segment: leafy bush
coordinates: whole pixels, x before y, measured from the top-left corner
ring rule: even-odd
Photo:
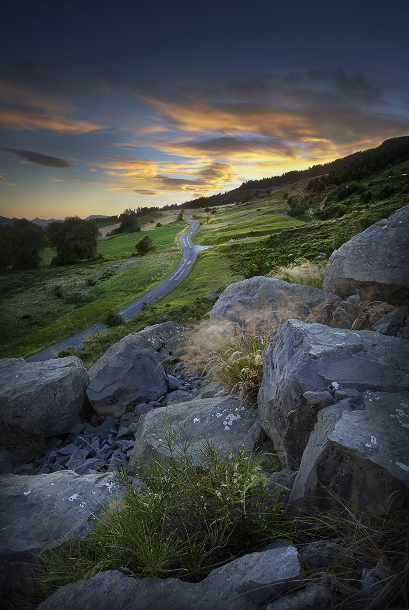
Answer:
[[[112,310],[108,311],[104,318],[103,323],[110,328],[118,326],[124,324],[124,320],[120,314],[115,312]]]
[[[150,251],[152,251],[156,250],[156,246],[149,235],[146,235],[136,243],[135,246],[136,251],[137,255],[138,255],[142,256],[146,254]]]

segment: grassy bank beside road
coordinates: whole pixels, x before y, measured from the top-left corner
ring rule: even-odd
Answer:
[[[33,271],[11,272],[1,277],[0,285],[0,357],[26,357],[66,338],[102,320],[108,310],[117,311],[142,296],[166,277],[179,263],[183,254],[175,239],[183,229],[183,225],[162,227],[152,231],[121,235],[100,242],[101,259],[60,267],[47,265]],[[148,233],[157,247],[157,251],[144,257],[130,257],[136,242]],[[47,249],[46,256],[51,261],[52,250]]]

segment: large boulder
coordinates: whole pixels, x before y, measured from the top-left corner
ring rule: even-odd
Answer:
[[[243,327],[262,326],[267,323],[270,328],[276,327],[289,318],[308,319],[312,316],[313,321],[325,323],[333,319],[334,313],[340,305],[344,305],[339,297],[329,293],[309,286],[290,283],[281,280],[259,276],[254,277],[232,284],[223,291],[211,311],[210,317],[213,322],[220,320],[227,320]],[[349,319],[345,317],[345,313],[343,310],[339,317],[339,325],[344,326]]]
[[[388,218],[380,221],[354,237],[343,245],[332,254],[325,274],[324,289],[345,298],[359,291],[364,299],[368,301],[379,300],[398,305],[407,303],[409,296],[409,204]]]
[[[190,583],[171,578],[164,579],[152,578],[141,579],[131,578],[116,570],[101,573],[88,580],[83,580],[60,589],[38,606],[38,610],[79,610],[136,610],[222,610],[255,610],[282,595],[294,581],[299,579],[302,574],[299,556],[295,547],[288,546],[246,555],[212,571],[206,579],[198,583]]]
[[[302,459],[289,500],[289,511],[293,512],[295,508],[327,510],[339,506],[339,502],[346,502],[353,506],[357,506],[374,515],[381,515],[403,507],[409,508],[409,393],[395,393],[367,391],[363,396],[363,402],[358,410],[348,398],[322,409],[318,415],[318,421],[310,438]]]
[[[11,588],[17,585],[18,581],[36,559],[35,554],[39,553],[53,541],[58,544],[69,538],[85,537],[89,529],[91,515],[100,511],[102,506],[114,497],[115,487],[106,474],[95,474],[80,476],[72,471],[64,471],[56,473],[33,476],[3,475],[0,479],[2,500],[0,506],[0,521],[2,525],[0,529],[0,588]]]
[[[129,335],[110,347],[107,351],[89,370],[90,381],[87,391],[88,400],[99,415],[109,415],[115,418],[119,418],[127,411],[139,404],[155,400],[166,394],[168,387],[167,377],[162,366],[155,356],[151,348],[143,346],[149,344],[146,338],[136,335]]]
[[[35,435],[51,436],[67,433],[80,419],[80,415],[86,399],[86,389],[88,382],[88,373],[79,358],[73,356],[59,359],[28,363],[23,359],[0,359],[0,416],[1,424],[19,430]]]
[[[401,338],[385,336],[371,331],[356,331],[336,329],[320,324],[309,324],[296,320],[288,320],[276,332],[265,352],[264,373],[258,399],[260,421],[273,442],[283,466],[295,469],[299,467],[303,453],[316,422],[318,410],[348,397],[358,406],[362,401],[362,393],[368,390],[384,392],[409,392],[409,343]]]
[[[169,450],[164,439],[168,436],[169,430],[173,430],[173,434],[183,441],[189,441],[189,452],[197,461],[201,461],[201,451],[205,438],[210,440],[226,454],[233,450],[239,451],[244,445],[248,452],[253,451],[259,442],[262,431],[256,411],[244,406],[240,400],[234,396],[202,399],[193,399],[188,402],[155,409],[141,417],[133,451],[129,465],[129,471],[133,472],[140,461],[148,461],[152,455],[158,455],[165,458],[169,456]]]

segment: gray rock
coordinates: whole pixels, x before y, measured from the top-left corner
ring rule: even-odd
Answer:
[[[360,589],[366,593],[369,593],[370,595],[374,595],[380,592],[391,577],[393,577],[393,572],[384,565],[378,563],[374,568],[370,569],[364,569],[361,580],[361,584]]]
[[[407,303],[409,296],[409,267],[407,263],[409,255],[409,204],[389,217],[373,225],[344,244],[332,254],[325,274],[324,289],[344,298],[354,294],[359,290],[364,299],[369,301],[380,300],[399,305]]]
[[[132,334],[110,347],[101,359],[96,362],[89,372],[90,378],[90,383],[87,389],[87,396],[94,409],[101,415],[111,415],[117,418],[140,403],[157,399],[166,393],[168,387],[166,375],[162,366],[157,360],[151,349],[140,346]]]
[[[387,393],[367,391],[363,396],[363,408],[356,410],[347,399],[323,409],[318,415],[318,420],[305,451],[290,497],[287,511],[292,513],[298,508],[317,508],[324,510],[339,507],[339,502],[345,502],[363,509],[371,514],[381,516],[395,509],[409,506],[409,393]]]
[[[301,576],[302,571],[297,549],[292,546],[287,546],[265,551],[261,560],[250,570],[244,575],[240,584],[236,587],[236,591],[245,595],[245,597],[256,604],[260,605],[265,604],[282,594],[289,587],[290,583]]]
[[[77,468],[79,467],[86,461],[90,454],[90,448],[85,448],[76,451],[70,456],[68,465],[70,470],[74,470],[79,474],[83,474],[78,472]]]
[[[329,610],[333,607],[332,603],[331,588],[322,583],[312,583],[305,588],[289,594],[282,598],[275,601],[268,605],[266,610]]]
[[[143,579],[131,578],[118,571],[110,571],[101,573],[88,580],[83,580],[60,589],[38,606],[37,610],[79,610],[153,610],[239,610],[256,610],[260,606],[249,599],[254,595],[253,583],[257,583],[260,591],[264,591],[264,599],[274,598],[278,590],[283,591],[293,578],[301,573],[296,548],[288,547],[269,551],[246,555],[212,571],[204,581],[197,583],[190,583],[171,578],[163,579]],[[243,593],[237,592],[241,585],[246,589]]]
[[[147,327],[140,331],[137,335],[143,338],[154,351],[158,359],[161,361],[166,359],[173,355],[175,351],[177,342],[181,340],[183,334],[187,329],[180,325],[172,321],[168,321],[163,323]]]
[[[289,283],[281,280],[259,276],[255,276],[250,279],[232,284],[224,290],[213,307],[210,316],[212,321],[219,320],[227,320],[237,324],[241,327],[256,326],[275,328],[289,318],[308,319],[311,315],[314,321],[327,323],[342,300],[333,294],[308,286]]]
[[[351,404],[359,405],[361,393],[367,390],[392,392],[409,391],[409,346],[407,341],[394,337],[389,337],[369,331],[356,331],[335,329],[319,324],[309,324],[295,320],[289,320],[280,327],[265,351],[264,374],[258,398],[260,420],[268,436],[272,439],[283,467],[297,469],[317,419],[317,412],[329,402],[331,395],[336,402],[336,393],[345,390],[354,390]]]
[[[263,471],[264,476],[268,479],[267,490],[268,488],[271,499],[271,504],[273,504],[277,501],[283,504],[286,504],[290,495],[296,475],[295,471],[285,468],[278,472],[268,473],[270,472]]]
[[[95,473],[107,468],[108,464],[104,460],[99,457],[94,457],[88,459],[83,463],[75,467],[74,471],[78,474],[82,475]]]
[[[30,476],[4,475],[0,477],[2,500],[0,507],[0,521],[3,525],[0,529],[0,588],[13,587],[35,559],[34,555],[38,553],[53,541],[58,542],[68,538],[83,537],[88,533],[90,513],[99,511],[101,506],[113,498],[115,489],[107,475],[94,475],[80,476],[73,472],[66,470],[62,472]]]
[[[188,401],[192,399],[193,397],[192,393],[184,390],[179,389],[167,395],[167,404],[175,404]]]
[[[174,391],[172,390],[177,390],[180,386],[182,382],[178,379],[172,375],[169,375],[168,373],[168,380],[169,390]]]
[[[217,382],[211,382],[203,387],[200,392],[200,398],[210,398],[222,396],[227,394],[226,389]]]
[[[256,412],[246,406],[235,396],[223,398],[194,399],[189,402],[156,409],[141,418],[134,448],[129,467],[131,473],[140,460],[148,460],[153,453],[166,457],[170,454],[163,440],[166,436],[169,425],[180,435],[185,439],[189,439],[191,444],[189,450],[196,459],[200,460],[200,453],[204,442],[203,437],[208,438],[226,454],[233,450],[239,450],[244,446],[249,452],[253,450],[262,432]]]
[[[22,359],[0,359],[0,376],[1,380],[0,397],[0,419],[1,427],[7,426],[45,437],[67,433],[79,421],[86,397],[85,391],[88,381],[88,373],[79,358],[73,356],[65,358],[29,363]]]

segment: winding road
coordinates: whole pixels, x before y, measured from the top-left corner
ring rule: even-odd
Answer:
[[[190,240],[191,235],[196,232],[198,225],[188,214],[185,218],[191,223],[189,229],[181,235],[180,242],[184,250],[184,255],[182,260],[176,269],[166,278],[152,290],[134,302],[122,309],[119,313],[125,321],[129,320],[142,310],[144,302],[149,305],[164,296],[174,288],[188,273],[198,253],[207,247],[192,244]],[[70,338],[25,359],[29,362],[41,361],[54,358],[58,352],[71,346],[77,347],[89,336],[96,332],[105,330],[107,327],[101,323],[97,323],[91,327],[75,335]]]

